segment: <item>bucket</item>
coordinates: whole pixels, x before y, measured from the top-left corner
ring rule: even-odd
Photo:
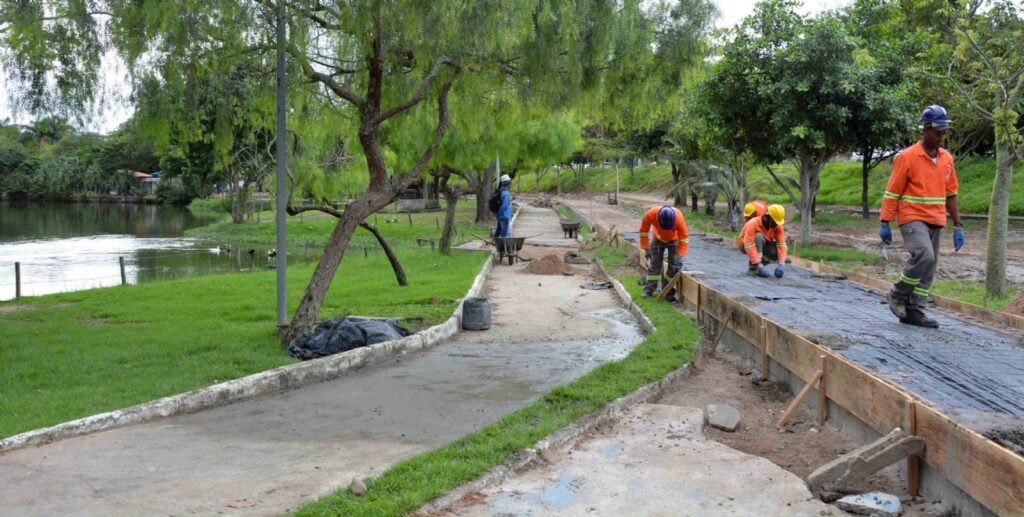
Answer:
[[[462,328],[468,330],[486,330],[490,328],[491,322],[491,308],[489,299],[485,298],[468,298],[463,302],[462,311]]]

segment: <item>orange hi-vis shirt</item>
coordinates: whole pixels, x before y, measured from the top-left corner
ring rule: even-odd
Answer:
[[[787,256],[787,248],[783,226],[779,225],[768,231],[763,225],[761,217],[755,217],[747,222],[742,229],[740,237],[742,241],[743,250],[747,255],[751,264],[757,263],[760,264],[761,258],[756,247],[756,233],[762,233],[768,242],[775,242],[777,246],[779,263],[784,263]]]
[[[755,206],[755,211],[751,218],[759,218],[764,215],[767,211],[768,205],[766,201],[760,200],[754,200],[749,203],[753,203]],[[737,246],[742,249],[743,241],[742,233],[737,237],[736,242]],[[748,217],[745,222],[750,220]]]
[[[675,227],[667,229],[660,228],[658,224],[658,213],[662,206],[655,206],[648,210],[643,217],[639,231],[641,248],[645,250],[649,249],[649,239],[648,232],[653,231],[655,238],[661,242],[666,243],[670,243],[674,241],[678,241],[677,256],[682,257],[686,255],[688,248],[688,232],[683,214],[678,208],[672,208],[675,212]]]
[[[939,148],[935,163],[928,155],[920,141],[918,143],[902,151],[895,157],[890,178],[882,199],[880,221],[896,221],[899,226],[912,221],[919,221],[938,226],[946,226],[946,199],[958,193],[958,183],[952,155],[944,149]]]

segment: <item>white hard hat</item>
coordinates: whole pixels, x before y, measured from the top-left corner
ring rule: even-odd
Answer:
[[[506,174],[503,174],[500,178],[500,182],[503,183],[509,183],[512,181],[510,176]]]

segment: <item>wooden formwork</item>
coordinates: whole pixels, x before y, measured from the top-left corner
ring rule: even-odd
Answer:
[[[806,382],[813,381],[824,367],[823,395],[883,435],[898,426],[910,434],[920,436],[925,444],[924,458],[911,457],[908,461],[908,490],[915,496],[919,487],[918,461],[922,460],[948,480],[998,515],[1024,515],[1024,458],[954,421],[935,408],[915,399],[907,392],[830,350],[808,340],[692,277],[680,273],[672,280],[679,296],[695,305],[699,319],[702,313],[727,325],[733,332],[762,350],[762,370],[767,371],[767,357],[772,359]],[[815,270],[831,273],[826,267]]]

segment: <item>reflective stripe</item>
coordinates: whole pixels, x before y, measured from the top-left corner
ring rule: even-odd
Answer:
[[[946,202],[946,198],[937,198],[902,195],[894,193],[889,191],[885,191],[882,197],[908,203],[923,204],[943,204]]]
[[[916,279],[905,275],[906,274],[901,274],[900,277],[900,281],[911,285],[917,285],[920,283],[920,279]]]
[[[661,276],[659,275],[647,275],[646,278],[649,281],[657,281],[661,279]]]
[[[929,291],[921,288],[915,287],[913,291],[914,293],[915,294],[919,296],[926,297],[929,295]]]
[[[687,239],[683,239],[679,242],[684,243],[688,243],[689,241],[688,237]]]
[[[744,249],[753,247],[757,244],[755,243],[744,243]]]
[[[776,245],[779,248],[788,248],[788,246],[784,243]]]
[[[885,191],[882,197],[899,200],[902,196],[898,194],[890,192],[891,191]]]

